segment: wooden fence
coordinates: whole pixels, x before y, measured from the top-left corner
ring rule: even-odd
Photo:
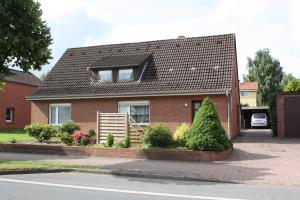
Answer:
[[[129,117],[127,113],[103,113],[97,112],[97,127],[96,132],[97,136],[97,144],[101,144],[106,143],[107,134],[112,133],[116,142],[125,139],[126,135],[130,137],[130,141],[132,145],[140,144],[141,142],[141,137],[143,133],[143,128],[138,125],[131,117]]]

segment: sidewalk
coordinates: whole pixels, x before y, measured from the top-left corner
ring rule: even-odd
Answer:
[[[36,160],[70,164],[89,165],[98,166],[102,169],[115,170],[120,170],[124,172],[136,173],[149,175],[153,174],[158,175],[174,177],[184,177],[207,180],[215,180],[227,182],[232,182],[248,184],[277,185],[300,185],[300,161],[299,157],[300,147],[300,139],[292,139],[280,140],[271,137],[269,132],[261,130],[260,132],[249,132],[245,133],[234,142],[234,152],[226,161],[208,162],[190,162],[145,160],[114,158],[94,157],[82,157],[47,155],[28,154],[6,153],[0,153],[0,159],[23,160]]]

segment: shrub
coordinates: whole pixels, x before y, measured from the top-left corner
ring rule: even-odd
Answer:
[[[130,146],[130,140],[128,136],[126,136],[124,140],[119,141],[115,146],[117,147],[124,148],[129,148]]]
[[[80,126],[79,124],[74,122],[71,120],[69,121],[68,121],[61,125],[60,129],[62,132],[66,132],[70,134],[73,134],[76,130],[80,130]]]
[[[231,147],[232,145],[231,141],[228,138],[225,131],[220,122],[220,120],[213,103],[207,96],[203,102],[201,107],[197,112],[191,128],[187,136],[187,147],[194,150],[215,151],[222,151],[227,149]]]
[[[186,138],[188,133],[190,129],[188,125],[186,123],[182,123],[177,129],[175,132],[173,138],[174,136],[174,141],[179,145],[185,145],[186,141]]]
[[[15,143],[17,143],[17,140],[14,138],[13,138],[9,141],[14,144]]]
[[[76,143],[76,144],[81,145],[87,146],[85,145],[90,144],[91,140],[90,139],[90,135],[87,133],[83,132],[79,132],[74,134],[73,135],[74,139]]]
[[[88,134],[89,132],[90,137],[92,137],[96,136],[96,132],[92,129],[89,129]]]
[[[47,141],[51,139],[52,136],[53,138],[58,131],[57,128],[53,126],[48,124],[38,123],[33,123],[35,124],[27,125],[24,129],[24,131],[30,136],[35,138],[40,142]]]
[[[151,146],[164,147],[169,145],[172,144],[172,134],[168,126],[158,123],[150,126],[146,131],[143,139],[145,144],[149,144]]]
[[[80,145],[85,146],[89,144],[89,142],[86,136],[84,134],[81,138],[80,143]]]
[[[131,137],[127,136],[125,138],[124,144],[124,148],[129,148],[130,146],[130,138]]]
[[[72,145],[74,141],[74,139],[73,135],[71,135],[67,133],[63,133],[60,135],[60,139],[64,144],[68,145]]]
[[[112,133],[109,133],[107,136],[107,145],[108,147],[112,147],[114,143],[114,137]]]

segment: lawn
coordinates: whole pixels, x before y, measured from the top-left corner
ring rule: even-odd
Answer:
[[[79,169],[91,169],[96,167],[78,165],[66,164],[55,163],[36,161],[22,161],[4,160],[0,160],[0,172],[12,170],[33,170],[42,169],[46,170],[51,169],[68,169],[72,168]]]
[[[25,130],[21,130],[17,129],[15,130],[0,130],[0,142],[9,142],[13,139],[14,139],[18,142],[23,141],[35,141],[35,139],[34,138],[27,135],[24,131]]]

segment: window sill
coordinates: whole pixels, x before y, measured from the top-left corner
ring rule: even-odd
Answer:
[[[132,125],[136,125],[136,124],[140,126],[149,126],[151,124],[149,123],[129,123]]]
[[[13,121],[9,120],[4,121],[9,124],[13,123]]]

